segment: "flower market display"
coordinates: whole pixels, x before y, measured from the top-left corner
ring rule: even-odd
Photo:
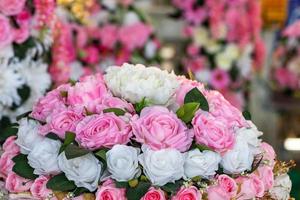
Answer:
[[[238,1],[226,0],[222,1],[218,0],[188,0],[184,1],[180,0],[173,0],[172,2],[179,12],[175,15],[184,19],[185,24],[184,33],[188,41],[185,52],[186,56],[183,60],[183,65],[186,71],[190,71],[194,73],[197,80],[201,81],[209,85],[211,88],[219,90],[232,104],[241,109],[246,108],[246,103],[245,98],[251,77],[251,71],[260,68],[263,63],[265,51],[264,44],[260,36],[262,22],[260,18],[261,13],[259,0],[248,0]]]
[[[107,66],[116,64],[120,65],[124,62],[155,64],[159,62],[158,51],[160,45],[153,32],[153,28],[143,14],[133,4],[134,0],[76,0],[72,1],[66,0],[57,0],[57,5],[56,12],[58,19],[56,25],[54,36],[54,44],[52,48],[52,63],[50,71],[55,82],[59,84],[64,83],[71,79],[76,81],[82,75],[90,74],[94,72],[103,72]]]
[[[5,128],[12,122],[14,122],[16,116],[30,110],[36,100],[44,94],[51,84],[50,74],[47,71],[47,65],[45,57],[51,43],[51,29],[54,7],[54,1],[50,0],[36,0],[32,1],[26,0],[1,0],[0,3],[0,120],[0,133],[1,131],[0,141],[2,141]]]
[[[286,200],[290,199],[291,182],[287,173],[293,162],[281,162],[276,159],[276,155],[272,147],[260,139],[262,134],[251,121],[249,114],[243,114],[226,100],[219,92],[206,89],[203,84],[156,68],[137,65],[125,64],[121,67],[117,66],[109,67],[104,75],[98,74],[83,77],[77,82],[62,85],[49,92],[35,104],[31,113],[24,115],[12,129],[16,129],[16,135],[9,136],[3,146],[4,152],[0,159],[0,175],[4,181],[3,185],[7,191],[0,194],[10,199],[50,199],[137,200],[232,200],[265,199]]]
[[[283,30],[277,46],[273,54],[272,61],[272,75],[273,85],[272,87],[274,91],[282,93],[286,95],[294,96],[295,97],[299,97],[300,85],[300,56],[299,58],[300,52],[299,44],[300,34],[300,19]]]

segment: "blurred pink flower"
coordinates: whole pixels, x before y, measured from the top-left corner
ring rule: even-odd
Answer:
[[[190,23],[195,24],[193,25],[198,25],[202,23],[206,19],[207,15],[207,9],[200,7],[201,8],[193,9],[189,9],[184,12],[185,20],[186,20]]]
[[[117,41],[118,37],[117,38],[118,31],[118,27],[115,25],[111,24],[107,24],[100,28],[99,32],[99,36],[101,40],[101,45],[105,46],[104,47],[112,49],[115,45]]]
[[[281,88],[286,88],[295,89],[299,88],[299,78],[295,73],[291,72],[286,68],[277,68],[274,75],[275,75],[275,79],[278,83]]]
[[[210,83],[214,89],[220,90],[224,89],[228,87],[230,83],[230,78],[228,73],[224,70],[216,68],[216,69],[213,70],[211,74]]]

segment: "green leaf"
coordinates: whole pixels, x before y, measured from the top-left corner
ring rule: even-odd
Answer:
[[[146,194],[148,190],[151,186],[151,183],[149,182],[139,182],[139,184],[135,187],[134,188],[128,187],[126,191],[126,196],[128,200],[139,200]]]
[[[138,113],[139,114],[143,109],[144,108],[148,106],[149,106],[149,102],[147,101],[145,97],[144,97],[141,102],[139,102],[134,105],[136,113]]]
[[[0,141],[1,143],[5,141],[8,137],[17,135],[18,129],[19,128],[13,127],[9,127],[5,128],[5,129],[1,131],[0,137]]]
[[[249,111],[245,110],[246,111],[242,111],[244,112],[242,113],[245,119],[247,120],[251,120],[252,116],[251,118],[251,113]]]
[[[24,85],[16,91],[18,92],[18,93],[21,98],[21,102],[20,106],[21,105],[27,101],[30,96],[31,90],[29,86],[28,85]]]
[[[44,137],[46,137],[53,140],[61,140],[57,135],[57,134],[51,132],[49,133]]]
[[[128,182],[117,182],[116,180],[115,184],[117,188],[129,188],[129,186]]]
[[[126,112],[123,110],[119,108],[107,108],[109,109],[104,109],[103,112],[106,113],[112,112],[117,116],[121,116],[125,115]]]
[[[198,89],[198,88],[194,87],[196,88],[194,88],[187,93],[184,99],[184,102],[185,104],[194,102],[195,103],[200,103],[200,108],[203,110],[208,112],[209,110],[209,105],[205,97]]]
[[[82,194],[91,192],[89,190],[83,187],[78,187],[80,188],[77,188],[73,191],[74,197],[80,196]]]
[[[75,137],[76,137],[75,133],[67,131],[65,134],[65,138],[64,143],[61,147],[59,153],[63,152],[66,148],[67,146],[71,144],[71,143],[75,141]]]
[[[68,160],[71,159],[83,156],[91,152],[85,149],[83,149],[73,144],[71,144],[67,146],[64,151],[65,151],[65,155]]]
[[[191,122],[197,110],[199,109],[200,105],[199,103],[191,102],[192,103],[187,103],[183,105],[178,109],[176,113],[178,117],[179,118],[186,123],[187,123]]]
[[[55,176],[54,176],[47,182],[46,187],[49,189],[56,191],[63,191],[61,192],[73,190],[77,187],[73,181],[68,180],[64,173],[62,173]]]
[[[195,144],[195,147],[201,151],[209,150],[210,151],[214,151],[212,149],[205,145]]]
[[[17,116],[16,119],[18,121],[21,119],[26,117],[30,115],[29,114],[33,111],[29,111],[27,112],[26,112],[22,114]]]
[[[183,180],[178,180],[180,181],[176,181],[175,183],[167,183],[166,185],[162,186],[162,189],[167,192],[172,194],[177,192],[177,191],[183,184]]]
[[[106,161],[106,154],[107,150],[103,149],[100,150],[95,153],[96,157],[97,156],[105,161]]]
[[[13,47],[15,56],[19,58],[21,60],[25,58],[27,53],[27,50],[31,48],[36,46],[35,39],[34,41],[33,37],[29,37],[26,41],[20,44],[14,43],[13,42]]]
[[[60,93],[61,97],[66,98],[68,97],[68,92],[66,91],[61,91]]]
[[[15,163],[12,170],[13,171],[18,175],[24,178],[32,180],[36,179],[38,176],[33,173],[34,169],[28,164],[28,160],[26,155],[20,154],[11,159],[15,162],[13,163]]]

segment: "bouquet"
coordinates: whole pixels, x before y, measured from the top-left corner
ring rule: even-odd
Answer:
[[[153,67],[125,64],[121,67],[109,67],[105,75],[97,74],[84,77],[74,84],[65,84],[49,92],[35,104],[31,113],[23,117],[13,129],[17,129],[17,134],[8,137],[3,146],[4,152],[0,160],[1,176],[5,182],[5,187],[9,192],[10,198],[23,196],[33,199],[61,199],[134,200],[186,200],[265,199],[288,200],[291,187],[291,182],[287,173],[288,169],[293,166],[292,162],[288,163],[276,161],[276,155],[272,147],[260,139],[262,134],[251,121],[249,113],[244,115],[227,101],[219,92],[205,89],[204,85]]]
[[[0,69],[1,73],[0,78],[0,120],[1,135],[5,134],[4,131],[10,123],[15,121],[16,116],[30,110],[37,99],[43,95],[50,86],[51,82],[50,77],[47,71],[48,67],[45,57],[51,43],[51,26],[52,22],[54,1],[50,0],[36,0],[32,1],[26,0],[18,0],[14,1],[8,0],[0,0],[0,7]],[[0,137],[1,142],[4,137]]]
[[[282,31],[280,39],[276,48],[273,54],[272,63],[272,73],[273,87],[274,91],[280,92],[289,95],[298,95],[300,88],[300,57],[299,59],[300,51],[299,47],[300,31],[300,19],[286,28]]]
[[[120,65],[125,62],[143,63],[154,64],[160,61],[158,54],[160,44],[154,34],[152,26],[142,12],[134,6],[132,0],[103,0],[99,1],[93,0],[77,0],[73,1],[63,0],[58,0],[56,9],[57,19],[56,28],[54,34],[54,44],[52,50],[52,64],[50,70],[54,80],[57,84],[69,82],[68,79],[77,80],[80,76],[97,72],[104,72],[106,67],[116,64]]]
[[[182,61],[186,71],[190,71],[194,73],[197,80],[201,81],[207,84],[212,88],[220,91],[232,104],[240,109],[246,107],[245,97],[247,97],[247,91],[251,78],[251,73],[254,67],[258,68],[263,64],[264,56],[264,45],[260,35],[261,28],[260,9],[260,2],[257,0],[233,1],[229,0],[224,1],[214,0],[204,0],[200,1],[192,0],[187,1],[173,0],[173,4],[177,8],[177,12],[176,16],[183,18],[185,23],[184,33],[188,40],[185,53],[187,57]]]

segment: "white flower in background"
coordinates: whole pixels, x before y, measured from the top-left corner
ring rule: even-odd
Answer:
[[[220,52],[221,46],[216,40],[211,39],[209,40],[208,40],[204,47],[205,47],[205,48],[209,53],[214,54],[218,52],[219,50]]]
[[[241,55],[237,61],[237,67],[239,68],[239,72],[240,70],[242,76],[248,79],[251,72],[252,66],[252,60],[253,46],[250,44],[246,46],[241,54]]]
[[[300,64],[300,58],[298,57],[293,58],[290,62],[289,62],[287,66],[290,71],[298,75],[300,74],[300,66],[299,68]]]
[[[228,29],[226,24],[224,23],[220,24],[218,26],[219,29],[218,30],[218,39],[226,39],[228,31],[227,29]]]
[[[113,148],[106,153],[108,171],[112,174],[112,178],[120,182],[127,181],[131,180],[141,175],[141,171],[138,164],[138,156],[140,152],[140,150],[136,148],[124,145],[115,145]]]
[[[40,144],[44,138],[40,134],[39,136],[38,131],[39,123],[34,120],[24,118],[19,121],[19,127],[17,135],[18,136],[16,142],[15,142],[20,148],[21,153],[24,154],[29,154],[36,145],[40,145]]]
[[[210,151],[205,151],[201,152],[199,149],[195,149],[186,153],[186,156],[184,166],[184,171],[186,178],[192,178],[198,176],[206,178],[208,178],[214,175],[218,169],[218,166],[221,160],[221,156],[217,153]]]
[[[206,46],[207,41],[209,40],[208,36],[208,32],[206,28],[202,27],[198,27],[194,29],[193,40],[197,46]]]
[[[41,175],[56,174],[60,171],[58,165],[58,158],[59,150],[61,146],[61,142],[58,140],[54,140],[46,138],[42,141],[32,149],[32,150],[28,155],[28,164],[32,167],[34,168],[34,174]]]
[[[8,45],[2,48],[0,48],[0,61],[1,65],[3,65],[2,62],[4,60],[8,61],[10,57],[11,59],[14,55],[14,53],[12,45]]]
[[[115,0],[102,0],[102,5],[106,7],[110,10],[115,10],[117,6],[117,1]]]
[[[224,52],[220,52],[222,53],[218,53],[215,58],[215,62],[218,68],[222,69],[226,71],[229,71],[231,69],[232,65],[232,59],[227,56]]]
[[[239,47],[235,44],[231,43],[231,44],[226,45],[224,53],[226,53],[224,54],[233,61],[234,61],[239,58],[240,52],[240,51]]]
[[[203,69],[205,70],[200,70],[195,73],[195,75],[196,79],[200,81],[200,82],[207,83],[209,82],[211,74],[211,71],[208,69]]]
[[[254,158],[254,156],[248,145],[248,143],[244,137],[236,137],[236,142],[233,148],[225,153],[222,158],[221,163],[222,166],[224,170],[224,172],[232,174],[238,174],[247,170],[251,169]]]
[[[178,150],[174,149],[164,149],[156,151],[151,150],[149,147],[143,146],[142,147],[143,154],[139,155],[139,161],[143,168],[145,174],[153,184],[158,186],[162,186],[170,182],[174,182],[180,179],[184,176],[184,155],[179,152]]]
[[[80,62],[76,61],[74,63],[73,61],[70,65],[71,70],[70,77],[71,80],[79,80],[80,77],[84,74],[84,70],[82,64]]]
[[[174,74],[171,74],[166,71],[162,71],[155,67],[146,67],[140,64],[136,65],[125,64],[121,67],[110,67],[105,71],[107,72],[104,76],[108,88],[112,91],[114,95],[126,99],[132,103],[136,103],[142,101],[145,97],[152,105],[169,105],[173,100],[174,95],[179,84]]]
[[[287,200],[290,198],[290,194],[292,186],[292,183],[288,175],[289,174],[285,174],[275,177],[275,178],[273,187],[270,189],[270,193],[272,198],[278,200]]]
[[[66,157],[64,152],[59,155],[58,160],[58,164],[61,171],[63,171],[68,179],[74,181],[74,182],[77,187],[84,187],[87,189],[91,192],[95,191],[96,190],[98,186],[98,182],[100,178],[102,170],[102,164],[94,155],[90,153],[83,156],[68,160]]]
[[[157,44],[153,41],[148,41],[145,46],[144,54],[146,58],[151,59],[156,55],[157,49]]]
[[[130,11],[126,13],[123,20],[123,24],[126,25],[132,25],[137,23],[140,22],[140,18],[139,17],[135,12],[131,11]]]

